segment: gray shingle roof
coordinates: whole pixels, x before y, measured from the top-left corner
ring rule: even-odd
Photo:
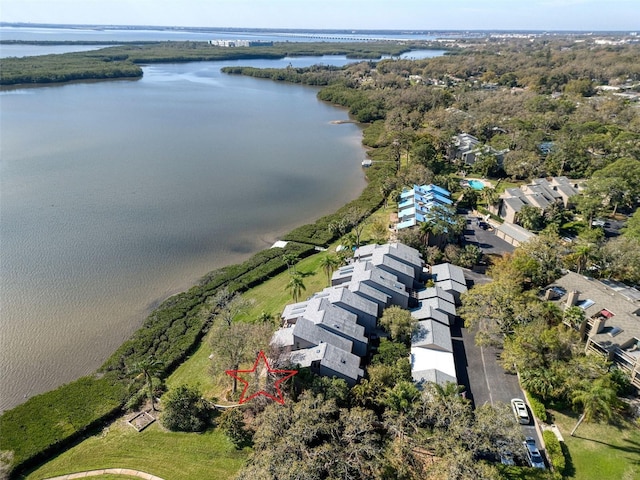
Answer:
[[[421,301],[419,301],[418,307],[410,310],[412,317],[419,321],[432,319],[445,325],[450,326],[451,322],[450,316],[446,313],[433,307],[432,305],[428,305]]]
[[[321,343],[329,343],[347,352],[351,352],[353,344],[351,341],[320,327],[311,321],[303,317],[299,319],[293,327],[293,332],[294,338],[298,338],[313,345],[318,345]]]
[[[314,297],[325,298],[333,304],[340,303],[350,306],[354,310],[362,312],[368,315],[377,316],[377,305],[372,301],[357,295],[347,288],[333,287],[328,287],[314,295]]]
[[[449,327],[433,320],[425,320],[419,322],[412,336],[411,343],[411,347],[416,347],[427,348],[444,351],[451,352],[453,351],[451,338],[451,333]]]
[[[315,361],[319,361],[322,366],[339,373],[344,376],[356,381],[364,375],[363,371],[360,367],[360,359],[359,357],[334,346],[333,345],[324,343],[317,346],[299,350],[291,353],[289,358],[293,365],[299,365],[302,367],[309,367]]]
[[[599,281],[571,272],[569,272],[550,286],[560,286],[566,293],[557,301],[563,308],[566,304],[569,292],[578,291],[578,303],[589,299],[593,302],[585,303],[585,316],[588,319],[605,309],[614,315],[605,320],[603,331],[592,335],[591,339],[605,349],[617,348],[626,349],[636,340],[640,340],[640,301],[634,299],[634,291],[630,288],[626,294],[624,289],[616,288],[614,284],[609,286]],[[612,336],[613,327],[617,327],[621,330]]]
[[[420,385],[429,382],[436,383],[444,386],[444,385],[448,383],[452,383],[457,384],[457,378],[449,375],[435,368],[426,370],[416,371],[412,371],[412,379]]]
[[[363,260],[369,260],[375,256],[387,256],[401,262],[417,271],[421,270],[424,263],[418,250],[401,243],[392,243],[383,245],[373,244],[366,245],[357,249],[354,253],[354,257]]]
[[[444,301],[451,303],[453,306],[455,303],[455,298],[451,293],[446,291],[438,286],[433,287],[429,287],[422,290],[416,292],[418,300],[424,300],[434,298],[439,298]]]
[[[504,223],[495,228],[497,230],[502,232],[507,236],[516,240],[520,243],[523,243],[528,241],[535,237],[536,235],[528,230],[518,225],[506,223]]]
[[[292,347],[294,344],[293,330],[292,326],[287,328],[281,328],[277,330],[274,333],[271,339],[270,344],[275,346],[282,347]]]
[[[456,317],[456,309],[455,305],[438,297],[430,297],[432,298],[427,298],[420,301],[422,308],[430,307],[441,311],[452,317]]]
[[[440,264],[431,266],[431,274],[433,278],[436,283],[445,280],[452,280],[466,287],[466,281],[463,270],[460,267],[447,263]]]
[[[502,199],[503,203],[507,205],[510,209],[516,212],[519,212],[525,204],[519,197],[507,197],[509,198],[504,198]]]
[[[368,285],[361,282],[352,282],[347,284],[347,288],[355,294],[360,296],[371,301],[378,302],[379,304],[386,305],[389,303],[390,296],[387,294],[373,287]]]
[[[350,282],[349,289],[357,294],[361,284],[365,284],[388,295],[392,294],[401,297],[408,298],[409,295],[404,284],[400,283],[394,275],[384,271],[368,263],[356,262],[346,267],[344,267],[335,272],[332,278],[332,284],[336,285],[340,285],[346,282]]]
[[[341,336],[345,336],[355,341],[369,343],[364,334],[364,327],[357,324],[357,316],[354,314],[342,308],[333,305],[325,299],[315,299],[310,302],[310,306],[305,313],[303,318],[310,320],[317,325],[334,333]]]

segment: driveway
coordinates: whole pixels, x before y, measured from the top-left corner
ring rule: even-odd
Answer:
[[[511,399],[516,398],[526,399],[524,393],[520,387],[517,376],[506,372],[499,363],[499,350],[492,347],[479,347],[474,343],[475,331],[463,327],[463,320],[459,318],[455,326],[452,326],[452,340],[456,365],[456,371],[459,383],[467,387],[466,395],[476,407],[488,403],[492,405],[503,403],[510,405]],[[485,283],[491,280],[487,276],[465,270],[465,277],[469,285]],[[533,423],[521,426],[524,436],[535,438],[539,449],[543,450],[541,440],[535,427]]]

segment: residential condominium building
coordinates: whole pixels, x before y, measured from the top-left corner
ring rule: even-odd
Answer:
[[[450,197],[450,191],[435,185],[431,184],[421,186],[415,185],[410,189],[405,189],[400,195],[400,200],[398,204],[398,219],[397,230],[400,230],[413,227],[419,224],[432,220],[433,216],[432,209],[437,206],[451,206],[453,202]]]
[[[452,344],[450,327],[456,321],[455,296],[439,287],[429,287],[415,293],[418,300],[418,306],[410,310],[412,317],[419,321],[411,340],[410,358],[412,379],[420,387],[426,382],[432,382],[443,384],[450,382],[457,383],[457,378]]]
[[[423,273],[424,262],[420,253],[415,249],[398,242],[380,245],[376,244],[366,245],[358,248],[354,253],[354,258],[361,262],[368,262],[390,273],[397,275],[399,280],[403,281],[405,284],[410,285],[409,281],[419,281]]]
[[[272,337],[271,344],[289,359],[290,364],[308,368],[316,374],[339,377],[352,386],[364,375],[362,364],[369,354],[370,340],[379,337],[377,321],[387,307],[394,305],[407,309],[412,302],[411,315],[419,321],[411,352],[412,376],[419,385],[427,381],[448,382],[456,379],[449,327],[455,319],[455,295],[459,267],[438,267],[435,274],[442,275],[439,286],[424,288],[425,271],[419,251],[398,242],[385,245],[368,245],[357,249],[352,263],[336,270],[332,277],[332,286],[312,295],[309,299],[286,306],[282,314],[283,326]]]
[[[347,287],[353,292],[378,303],[381,310],[391,305],[397,305],[403,308],[407,308],[409,301],[409,293],[407,289],[407,285],[400,282],[397,276],[387,272],[375,266],[368,262],[360,262],[356,261],[335,271],[332,276],[331,283],[333,287],[340,286]],[[372,298],[371,291],[365,287],[372,288],[387,297],[383,305],[376,298]]]
[[[490,208],[491,212],[503,218],[505,222],[511,223],[515,223],[517,213],[521,210],[524,205],[530,205],[540,209],[543,213],[551,204],[558,204],[568,208],[571,202],[571,198],[579,193],[580,187],[576,181],[570,180],[564,176],[559,177],[543,178],[535,179],[526,185],[523,185],[519,188],[509,188],[501,195],[497,205]]]
[[[472,166],[482,155],[491,155],[495,156],[498,162],[502,163],[504,156],[508,151],[508,149],[502,150],[497,150],[488,145],[484,145],[475,137],[467,133],[462,133],[452,137],[451,142],[452,147],[448,156],[457,160],[462,164]]]
[[[411,371],[412,378],[420,388],[426,382],[433,382],[441,384],[452,382],[457,384],[457,380],[450,328],[434,320],[419,321],[412,337],[410,353]]]
[[[547,288],[544,296],[549,300],[557,302],[563,308],[577,306],[584,310],[586,320],[578,327],[584,341],[586,351],[600,355],[608,359],[628,374],[633,385],[640,389],[640,291],[616,282],[608,281],[599,281],[570,271]]]

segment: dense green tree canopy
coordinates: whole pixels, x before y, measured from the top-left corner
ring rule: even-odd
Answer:
[[[202,397],[201,393],[197,388],[186,385],[182,385],[170,391],[163,397],[163,402],[162,424],[170,430],[189,432],[198,432],[204,430],[209,423],[211,418],[211,412],[207,402]]]

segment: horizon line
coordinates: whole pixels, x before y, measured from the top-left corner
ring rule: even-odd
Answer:
[[[139,28],[154,29],[228,31],[244,31],[311,32],[364,33],[368,32],[411,33],[415,34],[426,33],[461,32],[486,33],[496,32],[507,33],[536,33],[540,34],[549,33],[590,34],[603,34],[608,33],[627,34],[636,33],[636,30],[598,30],[588,29],[584,30],[560,29],[482,28],[484,29],[466,28],[419,29],[411,28],[380,29],[372,28],[315,28],[293,27],[234,27],[163,25],[143,24],[110,24],[88,23],[57,23],[0,21],[0,26],[42,26],[58,28],[63,27],[91,27],[133,29]]]

